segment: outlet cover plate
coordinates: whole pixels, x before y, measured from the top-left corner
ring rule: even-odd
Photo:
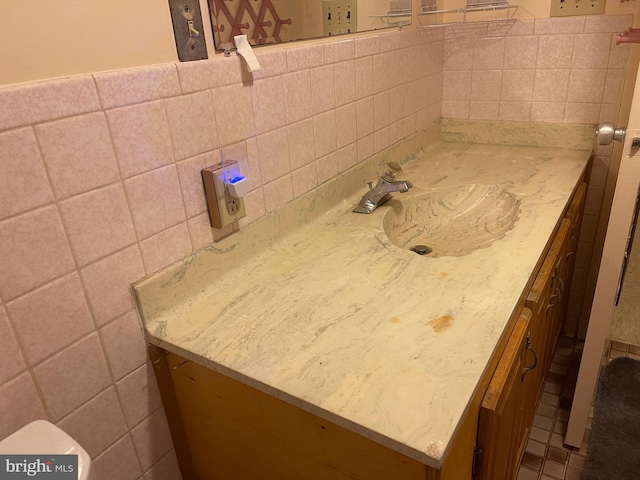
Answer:
[[[605,13],[606,0],[551,0],[550,17],[573,16],[603,14]]]
[[[220,229],[246,216],[245,206],[243,198],[237,198],[233,197],[229,194],[224,182],[225,178],[239,175],[239,164],[234,160],[225,161],[225,165],[219,164],[206,168],[201,171],[210,219],[212,227]]]

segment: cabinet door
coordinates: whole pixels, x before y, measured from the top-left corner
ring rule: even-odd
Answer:
[[[523,424],[523,401],[526,391],[523,374],[527,353],[527,338],[531,316],[531,311],[525,308],[519,317],[484,397],[481,406],[479,423],[478,444],[482,452],[481,465],[476,475],[477,479],[491,480],[502,479],[508,480],[514,478],[524,445],[526,428]]]
[[[547,371],[552,359],[554,349],[564,321],[568,305],[570,290],[570,284],[571,266],[569,253],[571,246],[571,236],[572,222],[566,217],[562,222],[551,247],[551,252],[555,257],[555,262],[552,274],[552,282],[551,286],[553,291],[550,301],[551,309],[549,313],[551,317],[551,330],[547,352],[548,352],[544,366],[544,371]]]

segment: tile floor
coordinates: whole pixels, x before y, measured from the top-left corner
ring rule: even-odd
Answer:
[[[561,336],[556,347],[548,375],[537,408],[529,438],[523,456],[516,480],[581,480],[590,434],[591,418],[589,420],[582,445],[579,449],[563,445],[563,438],[565,433],[577,377],[584,342]],[[624,356],[640,359],[640,348],[613,341],[609,344],[604,356],[609,361],[614,358]]]

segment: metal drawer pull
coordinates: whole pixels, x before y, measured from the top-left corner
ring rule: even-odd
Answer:
[[[570,261],[571,256],[575,255],[577,253],[574,251],[572,251],[567,253],[565,260],[566,263]]]
[[[533,355],[534,356],[534,360],[533,365],[524,368],[521,375],[521,381],[523,381],[527,373],[537,367],[538,361],[538,356],[535,350],[531,345],[530,332],[529,332],[527,336],[527,338],[526,349],[530,351]]]
[[[564,292],[565,286],[563,279],[561,277],[557,277],[557,279],[560,283],[560,291],[563,292]]]

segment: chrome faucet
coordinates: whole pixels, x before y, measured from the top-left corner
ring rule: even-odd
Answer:
[[[396,175],[402,171],[401,166],[395,162],[387,162],[385,171],[374,188],[372,181],[368,183],[369,187],[369,191],[363,196],[353,212],[369,214],[379,206],[391,198],[391,193],[396,192],[407,192],[414,185],[409,181],[396,181]]]

